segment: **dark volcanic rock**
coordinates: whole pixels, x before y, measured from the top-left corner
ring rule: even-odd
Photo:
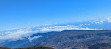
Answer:
[[[0,47],[0,49],[12,49],[10,48],[4,47]]]
[[[30,47],[26,48],[14,48],[17,49],[53,49],[55,48],[45,47]]]

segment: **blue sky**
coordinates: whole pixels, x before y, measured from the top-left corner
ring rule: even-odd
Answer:
[[[92,19],[96,17],[96,18],[100,17],[111,16],[111,0],[0,0],[0,30],[4,30],[12,28],[16,28],[25,27],[37,25],[50,24],[63,23],[76,22],[83,21],[87,21],[90,20],[86,18],[92,18]]]

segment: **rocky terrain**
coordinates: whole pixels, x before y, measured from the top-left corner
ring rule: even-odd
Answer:
[[[30,47],[26,48],[13,48],[12,49],[54,49],[55,48],[45,47]],[[11,49],[12,48],[9,48],[4,47],[0,47],[0,49]]]
[[[52,37],[50,37],[50,39],[45,40],[42,42],[36,45],[35,46],[35,47],[40,46],[45,46],[52,47],[56,49],[86,49],[90,48],[91,49],[91,45],[93,47],[92,45],[96,45],[97,43],[97,45],[103,43],[110,43],[107,45],[110,45],[111,41],[111,31],[106,30],[108,31],[104,30],[105,31],[101,30],[96,31],[98,30],[93,31],[91,30],[87,31],[89,30],[85,31],[81,30],[75,30],[77,31],[73,30],[67,30],[65,31],[59,32],[59,34]],[[103,47],[101,45],[98,47]]]
[[[10,48],[4,47],[0,47],[0,49],[12,49]]]

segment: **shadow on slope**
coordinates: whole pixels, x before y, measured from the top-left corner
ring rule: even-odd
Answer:
[[[90,46],[89,45],[89,49],[111,49],[111,44],[107,43],[100,43]]]

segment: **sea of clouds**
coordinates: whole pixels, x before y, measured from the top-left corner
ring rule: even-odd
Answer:
[[[103,30],[101,29],[93,29],[86,27],[88,28],[84,28],[80,26],[70,25],[39,25],[41,26],[30,27],[17,29],[4,31],[2,32],[1,30],[0,35],[0,41],[11,41],[24,40],[26,38],[30,39],[28,40],[30,41],[36,38],[42,37],[43,36],[39,36],[29,37],[32,36],[34,34],[41,33],[45,33],[53,31],[57,31],[70,30]],[[90,22],[97,24],[101,24],[105,22],[105,21],[110,22],[111,22],[111,17],[108,17],[104,19],[100,19],[92,21]],[[91,25],[89,24],[82,24],[85,25]]]
[[[47,25],[49,26],[43,26],[39,27],[41,26],[35,27],[25,28],[17,29],[13,31],[14,30],[10,31],[7,31],[0,33],[0,41],[11,41],[22,40],[26,38],[30,39],[28,40],[33,40],[34,38],[38,38],[42,36],[29,37],[31,36],[31,35],[39,33],[45,33],[53,31],[57,31],[70,30],[98,30],[96,29],[84,28],[77,26],[72,25],[60,26],[53,26]]]

